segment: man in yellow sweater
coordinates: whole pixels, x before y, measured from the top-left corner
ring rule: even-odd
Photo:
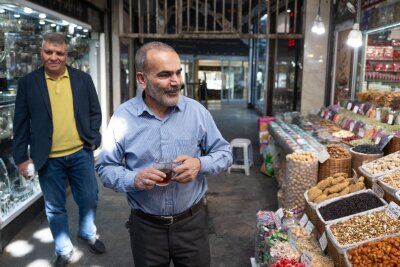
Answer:
[[[98,197],[98,187],[94,169],[93,150],[100,146],[101,138],[99,131],[101,123],[101,111],[96,91],[91,77],[82,71],[66,66],[67,56],[67,40],[63,33],[51,32],[44,35],[41,52],[43,67],[30,73],[19,80],[15,106],[13,148],[13,156],[21,175],[28,179],[31,175],[28,171],[28,166],[34,164],[38,172],[40,185],[44,196],[46,214],[55,243],[55,250],[57,258],[53,266],[65,266],[71,261],[73,254],[73,247],[69,233],[67,212],[65,208],[67,178],[74,198],[79,208],[79,237],[87,241],[90,251],[97,254],[105,253],[105,246],[97,237],[97,230],[95,220]]]

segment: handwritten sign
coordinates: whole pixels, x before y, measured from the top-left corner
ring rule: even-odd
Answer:
[[[312,258],[311,254],[307,251],[305,251],[302,255],[301,260],[305,267],[312,267]]]
[[[388,216],[395,220],[399,219],[400,217],[400,208],[394,201],[390,202],[385,211]]]
[[[380,187],[377,183],[373,183],[372,188],[373,192],[380,198],[383,198],[384,194],[384,191],[381,186]]]
[[[356,183],[358,182],[358,176],[355,170],[353,169],[352,168],[353,174],[353,182]]]
[[[324,251],[326,249],[328,241],[327,242],[327,238],[325,233],[325,231],[319,239],[319,242],[322,250]]]
[[[282,208],[278,209],[275,213],[275,222],[276,226],[278,229],[281,228],[283,215],[283,209]]]
[[[300,220],[299,222],[302,227],[304,228],[308,221],[308,217],[305,213]]]
[[[311,221],[308,221],[305,227],[306,232],[309,234],[311,234],[315,227],[312,223]]]

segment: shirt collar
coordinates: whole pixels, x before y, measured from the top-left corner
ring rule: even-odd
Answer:
[[[67,67],[65,67],[65,71],[64,72],[57,80],[59,80],[63,78],[69,78],[69,75]],[[45,75],[46,81],[47,79],[56,80],[52,78],[46,73],[46,71],[43,71],[45,72]]]

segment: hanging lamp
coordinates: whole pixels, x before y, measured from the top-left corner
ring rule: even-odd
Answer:
[[[320,15],[320,6],[321,0],[319,0],[318,12],[316,17],[313,23],[313,25],[311,31],[314,33],[321,35],[325,33],[325,29],[324,24]]]

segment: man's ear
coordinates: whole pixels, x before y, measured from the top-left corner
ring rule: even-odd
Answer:
[[[136,79],[139,84],[144,88],[146,87],[146,80],[143,73],[141,72],[137,72],[136,75]]]

